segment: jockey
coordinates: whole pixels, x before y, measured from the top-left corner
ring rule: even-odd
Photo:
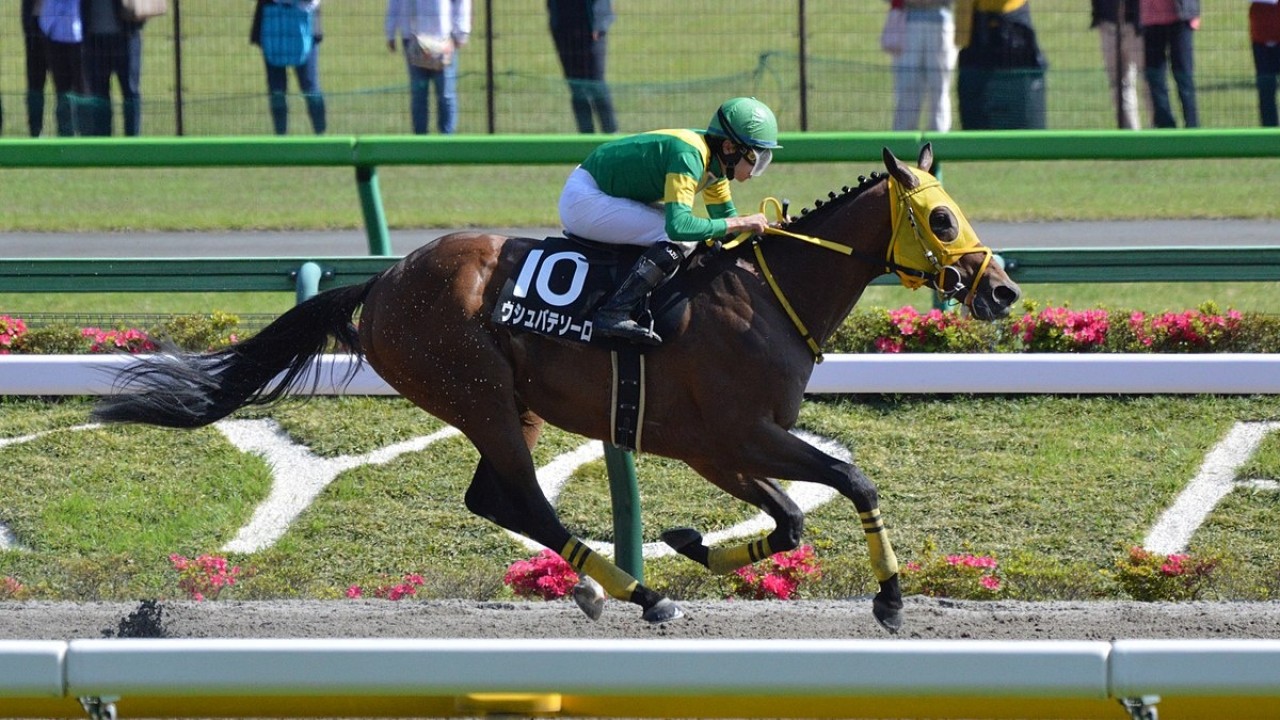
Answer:
[[[775,113],[756,98],[739,97],[722,103],[705,132],[681,129],[658,130],[618,139],[597,147],[569,176],[559,200],[560,219],[568,233],[598,242],[648,246],[616,291],[593,316],[593,331],[604,336],[620,337],[651,345],[661,344],[660,336],[634,321],[631,314],[644,297],[672,276],[696,243],[742,231],[763,232],[769,222],[763,214],[738,216],[731,198],[729,179],[743,182],[764,172],[778,143]],[[709,218],[694,215],[692,204],[701,193]]]

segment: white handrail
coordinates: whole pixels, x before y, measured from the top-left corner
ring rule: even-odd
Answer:
[[[1099,394],[1280,394],[1280,354],[833,354],[815,368],[806,391],[815,394],[846,393],[934,394],[939,393],[1008,394],[1031,393]],[[97,395],[111,393],[114,374],[135,359],[127,355],[0,355],[0,395]],[[395,391],[365,364],[348,385],[341,384],[352,359],[348,355],[326,355],[316,360],[321,381],[316,394],[395,395]]]
[[[515,701],[545,701],[537,706],[551,712],[590,708],[591,714],[621,716],[656,707],[672,718],[717,715],[717,708],[742,709],[744,700],[765,703],[771,716],[858,715],[904,705],[935,717],[972,716],[975,707],[1036,708],[1036,717],[1054,717],[1053,708],[1075,717],[1122,717],[1121,700],[1179,708],[1178,703],[1212,702],[1216,711],[1237,716],[1273,716],[1280,707],[1280,683],[1275,682],[1275,668],[1280,667],[1280,640],[1118,640],[1110,641],[593,639],[589,640],[337,639],[87,639],[68,641],[0,641],[0,717],[10,717],[5,708],[41,712],[41,702],[87,699],[91,708],[118,702],[123,710],[195,717],[207,702],[220,701],[219,713],[251,713],[272,701],[273,713],[303,717],[317,700],[340,701],[378,715],[379,699],[418,702],[423,715],[473,714]]]

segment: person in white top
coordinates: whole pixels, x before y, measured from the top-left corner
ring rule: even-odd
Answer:
[[[472,14],[471,0],[388,0],[385,24],[387,47],[392,52],[396,52],[398,36],[408,72],[410,88],[410,115],[414,134],[427,134],[429,122],[428,102],[430,87],[434,83],[437,103],[437,126],[441,134],[454,134],[457,124],[457,100],[458,50],[466,45],[470,35]],[[437,56],[437,67],[426,66],[418,61],[423,48]]]

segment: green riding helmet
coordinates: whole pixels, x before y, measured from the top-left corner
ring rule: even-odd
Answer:
[[[737,97],[724,102],[710,122],[707,132],[718,136],[727,138],[738,145],[756,149],[774,149],[782,147],[777,143],[778,129],[776,117],[767,105],[753,97]]]

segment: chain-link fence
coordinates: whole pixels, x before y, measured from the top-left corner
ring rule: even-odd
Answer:
[[[756,95],[776,109],[782,130],[875,131],[891,129],[894,100],[891,56],[880,50],[879,37],[888,5],[877,0],[617,0],[616,20],[607,35],[607,78],[620,132],[705,125],[713,108],[727,96]],[[144,136],[270,134],[273,126],[262,51],[248,42],[255,0],[170,0],[168,13],[148,21],[142,31],[141,132]],[[458,133],[557,133],[577,131],[569,90],[549,29],[547,0],[474,0],[470,42],[457,53]],[[388,49],[383,29],[388,0],[323,0],[323,40],[318,46],[318,75],[330,134],[411,133],[409,78],[403,54]],[[1115,128],[1117,116],[1104,72],[1098,33],[1090,28],[1090,5],[1082,0],[1030,0],[1032,24],[1048,67],[1043,76],[1044,125],[1050,129]],[[1194,35],[1195,78],[1201,127],[1245,127],[1258,125],[1258,99],[1247,25],[1248,3],[1240,0],[1204,0],[1200,29]],[[5,137],[27,137],[29,111],[41,118],[45,137],[56,134],[53,84],[34,94],[27,86],[20,0],[1,0],[0,94]],[[307,105],[291,70],[288,79],[289,134],[311,134]],[[112,85],[114,134],[123,132],[119,88]],[[436,132],[435,99],[429,105],[431,132]],[[952,129],[962,129],[959,111]],[[951,102],[960,102],[953,84]],[[35,108],[37,94],[47,99]]]

